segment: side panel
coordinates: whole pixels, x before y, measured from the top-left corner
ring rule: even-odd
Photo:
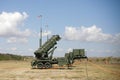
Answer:
[[[85,50],[83,49],[73,49],[73,56],[85,56]]]
[[[67,63],[66,59],[64,57],[60,57],[56,59],[58,60],[58,65],[61,66],[68,64]]]

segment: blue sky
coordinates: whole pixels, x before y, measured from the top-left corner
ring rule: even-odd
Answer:
[[[16,0],[12,1],[8,0],[1,0],[0,3],[0,52],[17,54],[26,55],[34,55],[33,53],[39,46],[38,42],[39,40],[39,30],[42,24],[43,32],[45,32],[46,28],[45,26],[48,25],[47,33],[49,34],[49,37],[54,34],[59,34],[62,38],[58,43],[58,47],[55,52],[54,56],[64,56],[65,53],[75,48],[83,48],[86,50],[86,54],[89,56],[120,56],[120,8],[120,1],[118,0]],[[44,33],[43,38],[43,42],[46,41],[46,36]],[[42,15],[42,18],[38,18],[39,15]]]

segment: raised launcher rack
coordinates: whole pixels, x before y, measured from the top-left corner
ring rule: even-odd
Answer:
[[[51,68],[52,66],[52,64],[58,64],[58,60],[56,59],[52,59],[52,58],[54,51],[57,47],[55,45],[57,44],[57,40],[58,41],[61,39],[59,35],[54,35],[49,39],[39,48],[37,48],[39,49],[35,51],[34,54],[36,58],[36,59],[31,62],[32,69],[33,68],[41,68],[39,69],[46,68]]]

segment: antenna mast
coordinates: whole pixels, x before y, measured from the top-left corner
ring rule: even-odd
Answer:
[[[40,29],[40,38],[39,45],[40,43],[39,47],[43,46],[42,45],[42,26]]]
[[[39,43],[39,47],[43,46],[42,45],[42,15],[39,15],[38,18],[41,18],[41,22],[40,31],[40,36]]]

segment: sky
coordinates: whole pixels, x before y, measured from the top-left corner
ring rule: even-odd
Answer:
[[[56,34],[60,35],[61,39],[61,40],[57,42],[57,48],[54,53],[54,57],[60,56],[64,56],[64,54],[73,50],[74,49],[85,49],[86,55],[89,57],[105,57],[107,56],[120,57],[120,0],[0,0],[0,53],[10,53],[20,55],[25,55],[34,56],[34,51],[38,49],[39,47],[39,41],[40,29],[42,26],[43,34],[43,45],[47,38],[47,34],[49,38],[53,35],[57,35]]]

